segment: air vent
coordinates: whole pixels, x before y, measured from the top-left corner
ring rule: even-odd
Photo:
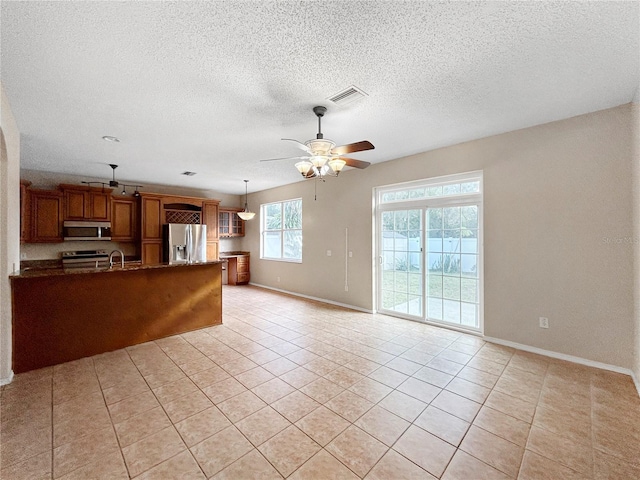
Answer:
[[[365,92],[358,88],[352,85],[340,92],[328,98],[328,100],[336,104],[341,105],[346,104],[362,98],[368,95]]]
[[[181,174],[187,176],[192,176],[196,175],[196,172],[186,171]]]

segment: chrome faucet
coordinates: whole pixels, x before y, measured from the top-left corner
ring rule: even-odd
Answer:
[[[125,256],[122,250],[113,250],[109,255],[109,268],[111,269],[113,266],[113,260],[114,254],[118,254],[120,255],[121,263],[121,267],[124,268],[124,262]]]

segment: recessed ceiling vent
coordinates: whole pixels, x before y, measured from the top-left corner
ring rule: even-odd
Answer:
[[[186,171],[181,174],[187,176],[192,176],[196,175],[196,172]]]
[[[359,88],[352,85],[340,92],[328,98],[328,100],[338,105],[346,104],[365,97],[367,94]]]

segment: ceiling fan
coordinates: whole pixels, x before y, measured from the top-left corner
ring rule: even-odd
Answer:
[[[370,150],[376,148],[368,141],[362,141],[336,147],[334,142],[328,139],[324,139],[321,129],[321,119],[328,110],[323,106],[315,106],[312,111],[318,118],[318,132],[315,139],[309,140],[303,143],[293,139],[281,139],[283,140],[295,142],[299,148],[305,151],[307,155],[301,156],[269,159],[261,160],[262,162],[284,160],[302,160],[294,165],[304,178],[322,178],[326,176],[337,176],[345,166],[363,169],[368,167],[371,163],[343,156],[341,155]]]

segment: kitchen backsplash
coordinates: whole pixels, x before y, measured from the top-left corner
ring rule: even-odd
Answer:
[[[100,249],[110,251],[118,249],[122,250],[126,256],[136,256],[136,249],[134,244],[103,241],[67,241],[59,243],[43,243],[39,244],[33,243],[21,245],[21,260],[36,260],[61,259],[61,252],[67,251],[88,250],[96,250]]]
[[[61,259],[61,252],[67,251],[88,250],[93,250],[102,249],[111,252],[112,250],[119,249],[123,251],[127,257],[132,257],[136,255],[136,249],[134,244],[128,243],[89,241],[68,241],[59,243],[21,244],[21,260],[38,260]],[[241,249],[240,239],[236,238],[221,238],[219,245],[219,251],[235,251]]]

